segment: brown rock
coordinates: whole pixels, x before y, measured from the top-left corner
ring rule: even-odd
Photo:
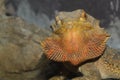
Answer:
[[[2,6],[0,8],[0,77],[1,79],[10,80],[30,80],[38,76],[38,74],[40,78],[44,80],[46,75],[41,73],[47,68],[50,61],[45,57],[41,48],[40,43],[40,42],[50,34],[48,31],[44,30],[39,27],[37,27],[34,25],[25,23],[22,19],[13,17],[8,17],[4,15],[4,11],[3,0],[1,0],[0,3]]]

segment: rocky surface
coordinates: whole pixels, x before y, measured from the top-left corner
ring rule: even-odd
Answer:
[[[11,17],[7,19],[2,19],[0,25],[1,25],[0,28],[0,70],[9,73],[19,73],[15,75],[18,75],[20,72],[20,74],[25,75],[30,72],[33,71],[31,77],[35,75],[33,73],[35,69],[41,68],[41,69],[45,67],[46,63],[48,61],[43,54],[43,52],[40,46],[40,40],[41,40],[45,37],[42,37],[47,35],[42,34],[45,32],[36,28],[35,30],[35,25],[33,28],[33,25],[28,25],[23,22],[20,18],[13,18]]]
[[[0,0],[0,77],[2,80],[6,79],[4,80],[36,80],[36,77],[38,77],[43,80],[44,80],[46,79],[45,74],[46,74],[45,71],[50,70],[51,70],[50,64],[51,66],[52,64],[44,55],[40,45],[40,42],[44,39],[50,34],[49,31],[41,29],[41,28],[31,24],[27,24],[25,21],[18,17],[7,17],[5,14],[5,9],[3,5],[3,0]]]
[[[104,53],[100,58],[88,63],[83,65],[79,67],[79,71],[83,73],[84,75],[84,77],[81,77],[73,79],[74,80],[98,80],[110,78],[114,78],[119,80],[120,78],[120,50],[116,50],[108,47],[107,48]]]

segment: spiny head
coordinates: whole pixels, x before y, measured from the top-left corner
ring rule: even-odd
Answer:
[[[99,25],[95,27],[93,27],[91,23],[88,20],[87,22],[87,17],[84,11],[83,11],[80,17],[81,18],[79,18],[75,20],[67,20],[69,21],[60,20],[57,16],[57,20],[59,28],[54,31],[52,36],[51,36],[43,41],[42,46],[44,50],[46,55],[49,59],[62,62],[66,61],[70,62],[74,65],[76,65],[86,61],[90,59],[95,58],[99,56],[103,53],[106,44],[105,44],[109,37],[109,34],[106,33],[104,29],[99,27]]]

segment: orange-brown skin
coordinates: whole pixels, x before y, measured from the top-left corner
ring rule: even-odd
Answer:
[[[75,65],[79,64],[87,60],[98,57],[99,56],[102,54],[105,48],[107,39],[109,38],[109,36],[104,30],[104,29],[99,27],[99,25],[95,27],[93,27],[91,23],[86,20],[87,17],[86,16],[85,12],[83,11],[80,18],[76,20],[70,21],[65,21],[65,22],[61,20],[57,17],[57,25],[55,26],[59,26],[59,28],[55,30],[53,35],[46,39],[42,42],[42,46],[44,50],[46,55],[49,59],[61,62],[67,61],[73,63],[71,64]]]

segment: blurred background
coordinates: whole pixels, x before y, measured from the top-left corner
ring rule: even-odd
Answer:
[[[87,13],[96,18],[100,20],[100,26],[105,28],[111,35],[111,37],[108,42],[107,44],[111,47],[118,49],[120,49],[120,0],[6,0],[5,3],[7,10],[6,15],[11,16],[18,16],[22,18],[28,22],[31,23],[35,24],[45,29],[50,30],[51,30],[50,27],[49,27],[54,20],[55,14],[60,11],[71,11],[79,9],[84,9]]]

